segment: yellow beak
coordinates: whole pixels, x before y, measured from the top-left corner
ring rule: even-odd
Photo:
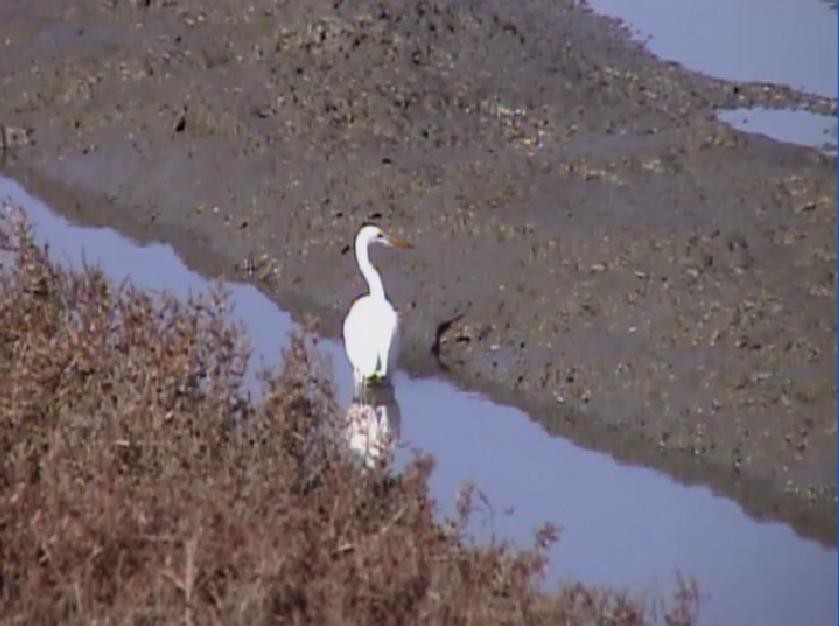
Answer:
[[[413,249],[414,246],[409,242],[405,240],[397,237],[389,236],[387,238],[388,242],[392,247],[403,250]]]

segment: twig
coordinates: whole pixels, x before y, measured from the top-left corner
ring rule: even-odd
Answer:
[[[184,594],[185,602],[185,622],[186,626],[192,626],[192,598],[196,575],[195,556],[197,548],[198,538],[196,534],[192,538],[185,542],[185,553],[186,557],[185,570],[183,578],[178,578],[171,569],[165,570],[161,575],[174,584],[176,588]]]
[[[197,547],[197,535],[195,535],[185,544],[186,558],[185,587],[185,597],[186,601],[185,618],[186,626],[192,626],[192,617],[191,608],[192,595],[195,579],[195,554]]]
[[[378,533],[381,535],[385,533],[397,522],[401,519],[406,510],[406,506],[402,506],[397,512],[392,519],[387,522]]]

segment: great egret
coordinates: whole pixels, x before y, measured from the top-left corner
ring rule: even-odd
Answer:
[[[355,255],[360,270],[368,285],[368,293],[356,299],[350,308],[343,324],[343,335],[346,353],[353,368],[355,385],[357,389],[370,382],[376,382],[387,377],[398,326],[398,319],[396,311],[385,295],[383,283],[380,275],[369,260],[369,248],[371,244],[380,244],[399,249],[409,249],[413,246],[405,240],[385,235],[377,225],[364,224],[355,237]]]

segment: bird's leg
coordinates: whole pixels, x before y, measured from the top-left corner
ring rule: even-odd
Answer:
[[[362,404],[366,404],[367,390],[367,386],[363,383],[355,386],[355,388],[353,401]]]
[[[380,355],[378,361],[378,366],[377,373],[381,372],[381,378],[385,378],[387,376],[388,368],[388,358],[389,356],[387,348]]]
[[[367,381],[363,374],[358,370],[354,370],[354,395],[357,397],[361,397],[366,387]]]

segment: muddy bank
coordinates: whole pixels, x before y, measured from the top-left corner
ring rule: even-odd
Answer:
[[[816,152],[736,133],[714,118],[714,108],[799,106],[835,114],[835,102],[783,88],[712,80],[651,58],[613,24],[566,2],[379,3],[183,2],[118,3],[5,3],[0,10],[0,71],[7,170],[77,219],[112,224],[135,236],[169,240],[206,272],[248,275],[294,312],[320,314],[326,334],[337,336],[345,306],[363,288],[347,246],[360,220],[373,216],[418,244],[413,254],[376,256],[393,301],[405,315],[402,363],[415,373],[445,370],[460,383],[526,407],[551,430],[625,459],[664,468],[685,480],[702,481],[736,497],[754,513],[785,519],[807,534],[835,543],[836,461],[836,162]],[[431,354],[438,328],[445,320],[455,320],[440,337],[438,355]]]

